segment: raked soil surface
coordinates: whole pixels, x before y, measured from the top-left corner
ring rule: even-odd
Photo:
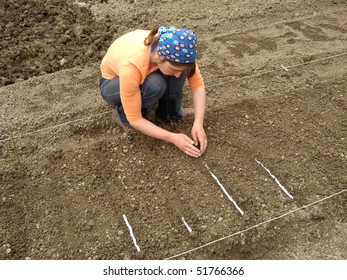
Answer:
[[[273,0],[251,1],[158,1],[150,0],[90,1],[78,2],[53,0],[49,1],[4,1],[0,0],[0,55],[1,59],[0,80],[0,259],[347,259],[347,1],[277,1]],[[207,88],[207,107],[205,125],[209,144],[206,152],[199,160],[188,157],[172,145],[138,134],[126,134],[112,122],[110,109],[99,96],[97,81],[99,64],[109,45],[117,36],[135,29],[147,29],[160,24],[186,26],[194,29],[199,37],[198,61]],[[187,119],[179,123],[163,125],[168,130],[189,134],[193,119]],[[123,218],[125,214],[132,227],[141,251],[137,252]],[[219,180],[239,208],[230,201],[211,174]],[[187,85],[183,105],[190,106],[192,102]],[[193,229],[190,234],[182,219]]]

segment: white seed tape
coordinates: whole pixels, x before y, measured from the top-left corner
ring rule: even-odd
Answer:
[[[184,218],[183,216],[182,219],[182,220],[184,224],[189,232],[190,234],[192,231],[191,227],[187,224],[187,223]]]
[[[281,68],[282,68],[286,71],[288,71],[288,68],[284,66],[281,64]]]
[[[293,197],[280,182],[270,171],[268,168],[267,168],[260,162],[256,159],[255,160],[256,162],[264,168],[262,169],[265,169],[270,176],[274,179],[277,184],[283,191],[286,195],[292,199],[294,199]]]
[[[218,179],[211,171],[206,163],[205,164],[204,162],[205,166],[211,175],[220,187],[224,193],[228,198],[234,205],[239,212],[240,212],[242,216],[244,213],[234,200],[229,194],[221,183]]]
[[[139,246],[138,245],[132,229],[132,228],[129,223],[127,219],[126,215],[123,214],[123,218],[128,228],[134,244],[138,252],[140,252],[141,251]]]

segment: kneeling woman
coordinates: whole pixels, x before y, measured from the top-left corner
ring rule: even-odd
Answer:
[[[197,38],[193,30],[161,26],[150,31],[138,30],[125,34],[113,42],[102,61],[101,66],[100,91],[104,100],[114,107],[113,115],[117,123],[127,131],[136,130],[146,135],[172,143],[189,156],[198,157],[205,152],[207,145],[207,138],[203,126],[206,100],[204,83],[196,62],[197,44]],[[155,117],[163,121],[172,122],[180,120],[186,116],[194,114],[194,121],[191,133],[192,138],[182,133],[173,133],[158,126],[146,119],[147,115],[157,102]],[[186,79],[188,79],[193,99],[194,108],[182,108],[183,87]]]

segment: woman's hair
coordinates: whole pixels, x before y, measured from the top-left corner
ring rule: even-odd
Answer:
[[[151,52],[152,52],[157,49],[158,43],[159,43],[158,30],[160,28],[156,27],[152,29],[144,40],[144,45],[147,46],[151,46]],[[176,66],[180,66],[184,65],[187,66],[187,77],[189,78],[193,76],[195,72],[196,68],[196,62],[183,63],[172,61],[168,59],[164,58],[164,60],[169,62],[171,65]]]

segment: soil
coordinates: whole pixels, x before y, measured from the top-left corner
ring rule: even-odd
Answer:
[[[0,1],[1,101],[0,141],[0,188],[1,196],[0,227],[0,259],[343,259],[347,259],[347,144],[347,43],[347,1],[318,0],[314,1],[239,0],[233,1],[173,1],[135,0],[74,2],[70,1]],[[198,159],[189,158],[172,145],[138,134],[126,134],[112,122],[110,109],[99,96],[97,81],[100,60],[111,42],[119,35],[138,28],[150,28],[160,24],[192,27],[199,36],[199,63],[207,89],[207,109],[205,123],[209,144],[205,155]],[[190,134],[192,118],[179,123],[162,125],[168,130]],[[243,211],[243,216],[227,198],[211,175],[205,163]],[[136,251],[123,218],[123,213],[129,219],[141,251]],[[288,197],[256,160],[270,170],[294,198]],[[190,107],[191,101],[188,88],[183,104]],[[182,216],[192,229],[190,234],[182,221]]]

